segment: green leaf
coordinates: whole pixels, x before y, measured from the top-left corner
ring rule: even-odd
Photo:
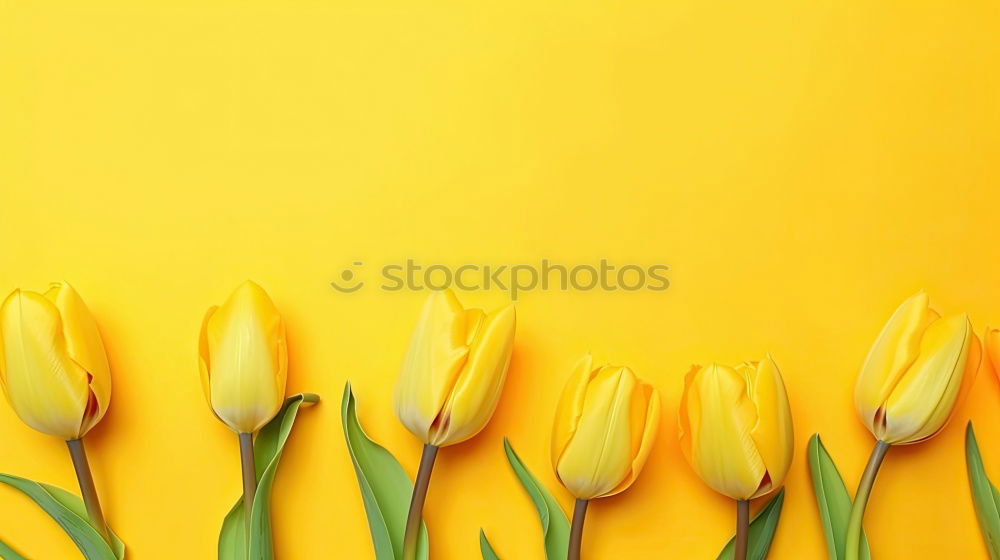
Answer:
[[[484,532],[481,528],[480,535],[480,547],[483,560],[500,560],[490,544]]]
[[[17,552],[1,541],[0,542],[0,557],[4,560],[27,560]]]
[[[971,420],[967,425],[966,436],[966,457],[971,491],[980,527],[989,553],[992,560],[1000,560],[1000,493],[987,476]]]
[[[540,482],[534,477],[514,451],[506,437],[504,443],[506,456],[514,472],[534,504],[542,526],[546,556],[547,560],[566,560],[570,530],[570,522],[556,500]]]
[[[241,496],[225,518],[219,537],[218,554],[219,560],[273,560],[273,551],[270,512],[271,490],[281,455],[295,422],[299,409],[319,401],[319,397],[309,392],[288,397],[279,412],[258,434],[254,442],[255,469],[257,477],[257,487],[251,514],[251,536],[248,549],[246,535],[245,512]]]
[[[408,512],[414,486],[405,470],[389,451],[371,440],[364,431],[357,417],[356,402],[349,382],[345,387],[341,409],[342,422],[346,442],[357,476],[368,521],[377,560],[400,560],[402,555],[402,544]],[[426,527],[422,524],[418,539],[417,554],[418,560],[427,560],[429,552]]]
[[[64,530],[87,560],[120,560],[125,557],[124,544],[112,533],[113,548],[106,543],[97,531],[90,523],[86,511],[86,507],[82,499],[61,488],[10,475],[0,474],[0,482],[8,485],[22,492],[43,509]],[[14,553],[12,559],[21,558]]]
[[[749,527],[747,560],[763,560],[767,557],[780,517],[783,505],[784,495],[784,488],[781,488],[775,495],[758,513],[750,523]],[[729,560],[733,558],[735,547],[735,536],[727,544],[716,560]]]
[[[852,499],[837,468],[817,433],[810,438],[808,449],[808,457],[814,490],[823,526],[827,547],[829,560],[842,560],[845,556],[847,527],[852,506]],[[862,532],[860,556],[860,560],[870,560],[870,550],[866,536]]]

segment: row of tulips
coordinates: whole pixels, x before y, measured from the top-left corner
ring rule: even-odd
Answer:
[[[429,547],[422,512],[438,450],[472,438],[486,426],[499,402],[514,345],[515,311],[512,304],[492,312],[464,308],[451,291],[429,295],[404,358],[393,405],[400,420],[425,446],[414,482],[391,453],[370,439],[358,421],[353,391],[346,387],[341,409],[345,439],[358,479],[378,560],[427,560]],[[65,440],[80,483],[81,498],[58,488],[9,475],[0,475],[0,481],[24,493],[52,516],[73,539],[87,560],[124,559],[125,547],[104,520],[82,438],[101,420],[110,403],[111,379],[107,356],[95,321],[75,289],[58,282],[42,293],[15,289],[0,308],[0,382],[14,411],[29,427]],[[916,443],[934,436],[947,424],[983,362],[984,350],[965,313],[940,317],[922,292],[905,301],[887,322],[864,362],[854,391],[857,411],[877,442],[853,500],[817,435],[810,440],[809,459],[831,560],[870,558],[862,527],[864,513],[880,464],[892,446]],[[320,400],[309,392],[286,398],[287,354],[284,321],[263,288],[247,281],[220,306],[209,309],[202,325],[198,360],[205,393],[213,413],[238,436],[244,491],[224,520],[219,540],[219,559],[272,559],[269,499],[277,465],[300,408]],[[783,379],[775,361],[770,357],[733,366],[717,364],[693,367],[686,376],[679,411],[680,444],[686,460],[708,486],[736,501],[736,531],[719,558],[765,559],[780,517],[784,481],[793,459],[793,423]],[[624,492],[638,478],[656,438],[661,415],[658,392],[626,366],[597,362],[586,354],[569,378],[556,410],[551,441],[552,463],[557,479],[576,502],[571,520],[505,440],[506,458],[538,511],[548,560],[580,559],[588,502]],[[987,478],[970,425],[967,450],[972,496],[992,559],[1000,559],[1000,494]],[[1000,330],[987,330],[986,350],[1000,366]],[[749,501],[771,494],[772,498],[751,522]],[[483,560],[499,558],[483,532],[480,537]],[[24,558],[0,541],[0,556],[7,560]]]

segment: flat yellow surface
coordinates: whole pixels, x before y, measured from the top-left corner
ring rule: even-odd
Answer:
[[[420,446],[392,415],[392,386],[423,294],[378,290],[378,267],[410,258],[425,264],[597,263],[669,264],[667,292],[528,292],[519,297],[516,347],[507,388],[494,420],[478,438],[441,453],[426,511],[434,560],[477,559],[480,526],[504,559],[541,560],[540,529],[532,508],[502,457],[504,435],[568,508],[548,464],[549,426],[560,389],[572,365],[586,349],[632,366],[660,389],[665,406],[660,435],[645,471],[630,492],[592,505],[584,556],[596,559],[713,558],[731,534],[735,507],[700,483],[679,454],[675,416],[684,373],[692,362],[735,362],[772,353],[785,374],[795,419],[797,454],[772,559],[824,558],[825,549],[804,453],[809,435],[819,431],[852,488],[873,442],[854,415],[853,379],[870,344],[897,303],[922,287],[940,312],[969,311],[978,331],[1000,319],[1000,12],[994,2],[743,2],[119,2],[3,2],[0,13],[0,290],[44,287],[50,279],[68,279],[90,304],[107,341],[115,380],[111,410],[87,442],[109,519],[137,560],[213,558],[220,521],[240,491],[236,438],[210,414],[200,388],[195,354],[201,315],[247,277],[268,289],[287,319],[291,357],[289,390],[320,392],[325,402],[303,413],[279,470],[273,511],[278,559],[373,558],[363,508],[340,428],[339,403],[345,380],[352,380],[366,429],[414,473]],[[1000,390],[987,371],[949,429],[929,443],[892,451],[877,483],[866,524],[876,558],[985,558],[965,475],[962,431],[972,417],[994,480],[1000,480]],[[0,470],[74,489],[75,482],[63,443],[30,430],[0,405]],[[13,490],[0,488],[0,537],[34,560],[75,559],[73,544],[35,506]],[[356,259],[369,285],[355,294],[337,293],[328,284]],[[459,294],[465,303],[493,307],[508,296],[497,290]]]

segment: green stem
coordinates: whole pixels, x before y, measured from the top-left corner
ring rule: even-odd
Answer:
[[[576,499],[570,534],[567,560],[579,560],[581,553],[583,531],[586,513],[589,502],[586,500]]]
[[[748,547],[749,535],[749,508],[750,504],[749,500],[737,500],[737,517],[734,556],[734,560],[746,560]]]
[[[417,554],[417,544],[422,518],[422,512],[434,464],[439,447],[425,443],[413,490],[404,536],[402,554],[402,560],[416,560]]]
[[[110,533],[102,511],[91,471],[82,439],[66,441],[69,450],[82,495],[91,524],[106,542],[111,546]]]
[[[863,474],[856,493],[850,515],[845,546],[845,560],[858,560],[860,552],[862,527],[866,507],[879,469],[890,447],[886,442],[879,440],[874,447],[865,470]]]
[[[244,505],[246,538],[249,543],[251,533],[251,527],[253,503],[255,498],[257,484],[253,446],[253,435],[250,433],[238,433],[240,449],[243,487],[243,499]]]

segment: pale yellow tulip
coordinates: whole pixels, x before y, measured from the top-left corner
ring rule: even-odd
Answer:
[[[781,375],[775,362],[769,356],[760,362],[745,362],[735,368],[714,364],[705,367],[694,366],[686,376],[684,392],[679,409],[680,442],[684,456],[706,484],[718,492],[737,500],[748,500],[769,493],[782,485],[791,463],[793,451],[793,429],[790,408]]]
[[[981,344],[966,314],[955,314],[943,318],[929,307],[929,297],[922,292],[906,300],[891,317],[872,347],[863,365],[855,387],[855,403],[862,421],[877,439],[889,444],[906,444],[918,442],[933,436],[946,425],[962,395],[972,383],[980,365],[982,356]]]
[[[512,303],[488,314],[479,309],[465,309],[450,290],[432,293],[428,297],[409,345],[395,391],[395,410],[402,423],[417,437],[426,444],[438,447],[455,444],[471,438],[483,429],[495,411],[503,388],[512,352],[515,327],[515,310]]]
[[[0,342],[4,350],[0,354],[0,382],[16,414],[29,426],[41,432],[69,440],[78,440],[99,422],[108,408],[111,394],[111,377],[106,352],[97,326],[88,308],[78,294],[68,283],[52,283],[50,289],[43,293],[15,289],[6,299],[0,309]]]
[[[627,489],[641,472],[651,449],[659,423],[660,407],[658,393],[651,385],[640,379],[627,367],[609,365],[595,366],[589,353],[577,365],[563,392],[557,409],[552,436],[552,460],[558,479],[577,500],[587,500],[614,495]]]
[[[236,289],[221,307],[210,307],[204,319],[200,338],[199,363],[204,391],[211,407],[219,419],[237,433],[252,434],[269,422],[279,411],[284,400],[287,372],[286,330],[282,317],[265,291],[255,283],[247,281]]]

